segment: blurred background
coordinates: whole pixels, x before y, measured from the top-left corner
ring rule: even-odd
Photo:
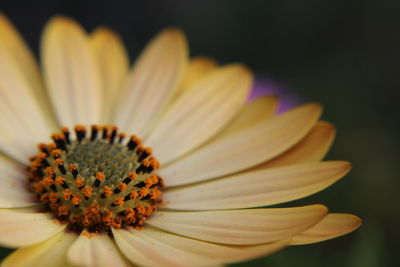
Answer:
[[[309,0],[250,1],[220,0],[187,1],[183,0],[159,1],[95,1],[67,0],[38,1],[1,0],[0,8],[16,25],[37,54],[41,28],[53,14],[64,14],[75,18],[89,31],[100,25],[110,26],[121,35],[126,44],[132,59],[136,57],[148,40],[156,33],[165,27],[172,25],[180,27],[186,32],[193,56],[206,55],[216,58],[220,63],[243,62],[252,68],[257,75],[257,91],[263,93],[264,88],[277,94],[282,94],[290,103],[319,102],[325,107],[323,119],[333,122],[337,126],[338,133],[335,143],[327,158],[352,161],[353,169],[344,179],[321,193],[289,204],[323,203],[329,206],[331,211],[353,213],[363,218],[363,226],[350,235],[326,242],[307,246],[292,247],[273,256],[237,265],[242,266],[305,266],[309,267],[330,266],[400,266],[398,241],[400,237],[400,212],[399,141],[399,137],[400,63],[400,1],[341,0],[331,1]],[[1,250],[3,256],[10,250]]]

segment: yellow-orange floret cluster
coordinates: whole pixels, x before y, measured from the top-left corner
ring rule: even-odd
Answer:
[[[161,202],[162,188],[162,179],[154,171],[159,167],[159,163],[152,155],[152,150],[142,146],[141,140],[133,135],[124,142],[126,135],[118,132],[117,126],[92,126],[90,136],[85,126],[79,125],[74,128],[75,132],[75,139],[67,127],[62,128],[62,133],[57,133],[52,135],[54,143],[38,145],[39,153],[30,159],[32,164],[28,167],[28,178],[32,186],[32,190],[43,204],[45,208],[51,210],[56,218],[63,223],[68,223],[72,229],[85,229],[89,231],[110,231],[110,227],[128,227],[141,228],[145,220],[157,209],[157,205]]]

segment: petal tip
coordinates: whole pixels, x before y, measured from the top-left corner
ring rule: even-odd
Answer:
[[[114,38],[116,37],[116,33],[110,28],[106,26],[99,26],[94,30],[92,34],[95,35],[101,35],[108,38]]]
[[[185,45],[185,47],[187,43],[187,39],[185,34],[183,30],[177,27],[170,27],[166,28],[160,32],[159,37],[169,38],[175,42],[179,42]]]
[[[318,124],[319,127],[322,128],[327,132],[336,132],[336,128],[334,124],[331,123],[326,121],[319,121]]]
[[[346,161],[343,161],[341,162],[343,166],[343,171],[346,173],[350,171],[352,167],[352,164],[351,163]]]
[[[325,215],[328,214],[329,210],[328,207],[322,204],[314,204],[315,208],[321,212],[321,214]]]
[[[172,26],[170,27],[168,27],[163,30],[162,29],[162,33],[167,34],[173,36],[178,36],[176,37],[180,36],[179,37],[183,35],[184,35],[184,33],[182,29],[178,27]]]
[[[352,164],[350,162],[346,161],[326,161],[327,164],[331,164],[337,168],[340,173],[344,173],[342,174],[344,175],[350,171],[352,167]]]
[[[355,215],[351,214],[349,214],[349,217],[353,218],[352,219],[352,224],[354,229],[352,231],[356,230],[358,228],[363,224],[363,220],[359,217]]]
[[[314,118],[318,118],[321,116],[323,109],[323,108],[319,103],[315,103],[311,102],[312,103],[306,103],[287,111],[286,113],[289,112],[300,112],[305,116],[311,116]]]
[[[65,15],[54,15],[49,19],[48,24],[58,24],[67,25],[76,24],[76,22],[71,18]]]
[[[359,228],[362,224],[362,219],[355,215],[351,214],[339,214],[331,213],[333,214],[328,214],[331,216],[330,218],[332,222],[336,222],[336,227],[339,234],[337,236],[345,235],[350,233],[354,231]]]
[[[322,113],[323,109],[323,106],[321,104],[317,103],[310,103],[306,105],[308,106],[310,110],[320,113]]]
[[[78,31],[84,32],[84,31],[78,22],[77,22],[72,18],[65,15],[54,15],[49,19],[44,28],[45,32],[48,32],[50,29],[58,31],[63,32],[64,30],[71,29]]]
[[[329,213],[329,211],[328,207],[322,204],[310,204],[312,205],[304,206],[304,208],[308,208],[309,212],[313,214],[321,220]]]
[[[177,51],[181,51],[180,54],[183,59],[186,63],[184,64],[187,64],[189,51],[187,38],[186,37],[185,33],[180,28],[176,27],[168,27],[157,34],[152,40],[149,44],[153,44],[153,45],[157,44],[172,45],[173,48]]]
[[[233,63],[229,64],[220,68],[220,69],[229,73],[234,77],[239,77],[240,74],[241,78],[240,76],[241,79],[246,79],[253,80],[253,73],[251,69],[247,66],[245,64],[239,63]]]

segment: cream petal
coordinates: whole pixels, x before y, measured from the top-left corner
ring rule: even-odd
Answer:
[[[144,137],[146,131],[170,101],[177,90],[187,64],[187,58],[188,50],[185,37],[180,30],[171,28],[163,31],[152,40],[147,46],[138,59],[125,84],[116,105],[115,117],[113,121],[116,125],[123,127],[123,130]]]
[[[9,209],[0,209],[0,245],[8,247],[19,247],[32,245],[46,240],[65,229],[66,224],[62,225],[52,218],[52,214],[42,213],[38,213],[31,210],[31,212],[20,212],[17,210]]]
[[[278,106],[278,99],[273,96],[263,96],[245,105],[237,117],[217,136],[218,140],[213,140],[213,142],[216,142],[227,136],[238,132],[256,125],[267,119],[272,117],[275,113]]]
[[[303,207],[289,208],[257,209],[213,211],[188,212],[159,211],[146,221],[146,223],[158,228],[174,233],[196,239],[218,243],[236,245],[250,245],[266,243],[287,238],[301,232],[319,222],[327,214],[327,208],[321,205],[312,205]]]
[[[28,164],[29,162],[28,158],[33,155],[37,153],[36,145],[38,142],[38,140],[42,141],[46,142],[47,140],[48,133],[40,140],[39,137],[33,134],[27,134],[29,131],[24,123],[17,117],[20,115],[26,116],[26,114],[23,114],[23,110],[14,110],[17,108],[10,105],[8,99],[0,97],[0,125],[5,125],[8,127],[2,127],[2,130],[0,132],[0,150],[9,156],[23,164]],[[0,87],[0,94],[2,90]]]
[[[92,235],[85,231],[83,231],[79,237],[72,245],[69,250],[67,255],[70,262],[78,266],[82,266],[89,267],[91,266],[95,267],[105,266],[103,267],[114,266],[127,266],[126,261],[122,257],[114,243],[107,234],[94,234]]]
[[[186,90],[193,86],[218,66],[217,62],[214,59],[206,57],[195,57],[190,60],[182,80],[179,87],[180,87],[179,93],[181,93]]]
[[[29,164],[29,157],[37,153],[37,149],[35,149],[34,141],[31,139],[25,137],[18,131],[12,136],[6,132],[8,130],[5,130],[0,133],[0,151],[6,155],[12,158],[20,163],[25,165]],[[4,125],[1,119],[0,120],[0,125]]]
[[[45,111],[41,109],[40,102],[38,102],[35,95],[40,88],[35,88],[34,77],[30,76],[33,66],[27,52],[17,34],[5,17],[0,15],[0,34],[5,34],[0,36],[0,124],[4,126],[0,134],[0,149],[4,152],[21,162],[26,162],[26,158],[35,147],[35,143],[46,138],[51,130],[51,124],[46,118]],[[24,69],[23,63],[27,63],[27,70]]]
[[[75,22],[68,18],[58,16],[50,20],[45,29],[42,38],[42,44],[41,51],[44,74],[48,87],[49,95],[59,123],[63,125],[71,127],[77,124],[91,124],[100,122],[101,110],[101,105],[103,100],[101,82],[99,69],[92,49],[89,42],[89,38],[82,28]]]
[[[252,78],[251,72],[243,66],[236,64],[223,67],[217,69],[210,74],[193,87],[185,91],[172,105],[166,112],[154,129],[153,129],[145,144],[153,148],[154,154],[161,164],[166,163],[192,150],[220,132],[227,124],[238,112],[244,104],[251,86]]]
[[[27,207],[36,205],[36,199],[33,194],[32,194],[26,190],[29,186],[25,176],[24,170],[24,166],[0,154],[0,208],[8,208]]]
[[[21,164],[9,158],[4,155],[0,154],[0,174],[1,176],[0,180],[4,181],[8,181],[11,182],[17,180],[21,181],[25,180],[25,172],[24,165]]]
[[[116,98],[121,93],[122,83],[127,75],[129,67],[129,57],[122,41],[117,34],[105,27],[100,27],[93,32],[91,36],[91,44],[94,50],[100,70],[104,91],[104,97],[102,105],[102,121],[105,123],[109,123]]]
[[[147,227],[142,230],[129,230],[131,231],[113,229],[113,233],[117,243],[122,252],[134,263],[141,266],[212,266],[221,263],[229,263],[247,260],[271,254],[287,246],[287,240],[255,246],[231,246],[215,244],[184,237],[150,228]]]
[[[4,44],[3,48],[7,49],[7,53],[14,61],[13,66],[19,69],[16,71],[21,75],[20,79],[24,80],[29,86],[32,92],[30,95],[34,97],[40,106],[41,114],[46,118],[47,122],[51,128],[55,127],[55,122],[52,110],[49,104],[49,100],[44,88],[38,65],[33,54],[17,30],[8,19],[5,15],[0,13],[0,43]],[[6,60],[1,63],[7,64]]]
[[[39,72],[38,67],[32,53],[17,30],[14,26],[4,14],[0,13],[0,42],[8,47],[10,53],[15,59],[15,63],[24,67],[19,70],[25,74],[23,74],[25,78],[29,80],[29,84],[30,83],[34,89],[38,89],[42,87],[42,83]]]
[[[328,162],[294,165],[285,167],[266,169],[239,174],[199,184],[174,189],[167,191],[163,194],[163,199],[165,203],[165,207],[169,209],[186,210],[209,210],[242,208],[257,207],[281,203],[305,197],[320,191],[334,183],[346,174],[350,168],[349,162],[334,161]]]
[[[32,246],[20,248],[7,257],[2,263],[2,267],[16,267],[14,266],[23,267],[39,266],[44,267],[65,266],[71,266],[67,261],[66,255],[68,250],[72,243],[76,240],[77,236],[76,234],[66,232],[62,231],[62,232],[41,243]]]
[[[361,224],[361,219],[356,216],[349,214],[340,214],[332,213],[327,215],[324,219],[312,227],[301,233],[292,237],[291,240],[290,245],[299,245],[310,244],[320,242],[338,237],[349,233],[357,229]]]
[[[163,177],[167,186],[173,186],[197,182],[237,172],[264,162],[277,156],[291,147],[303,138],[315,124],[321,112],[321,107],[316,104],[307,104],[270,119],[267,119],[253,126],[210,143],[189,155],[159,170],[160,175]]]
[[[261,165],[256,167],[256,169],[276,167],[294,164],[317,162],[323,159],[326,154],[331,146],[335,137],[336,131],[333,125],[327,122],[319,121],[314,127],[303,140],[302,140],[297,144],[283,154]]]
[[[5,182],[0,180],[0,208],[14,208],[34,206],[37,205],[37,200],[33,194],[25,190],[26,184],[19,181],[12,183]]]

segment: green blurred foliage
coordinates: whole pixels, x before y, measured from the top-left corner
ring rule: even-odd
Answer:
[[[89,30],[100,24],[109,25],[121,34],[126,42],[131,56],[135,57],[148,39],[155,33],[166,26],[175,25],[183,28],[190,42],[192,55],[210,55],[223,63],[239,61],[247,64],[260,75],[272,78],[283,86],[291,88],[306,101],[320,102],[325,108],[323,119],[334,123],[338,130],[337,139],[327,159],[350,160],[353,164],[353,170],[344,179],[321,193],[289,204],[296,205],[315,203],[323,203],[329,206],[332,212],[347,212],[356,214],[363,218],[363,226],[353,234],[324,243],[290,248],[272,256],[236,266],[316,266],[354,266],[358,267],[389,266],[400,266],[397,241],[400,237],[400,199],[398,191],[400,187],[398,155],[400,126],[398,118],[400,77],[398,65],[400,61],[399,11],[400,1],[359,1],[355,0],[324,1],[314,0],[248,1],[226,0],[187,1],[183,0],[160,1],[37,1],[30,3],[18,1],[3,1],[0,6],[12,19],[37,52],[40,29],[50,16],[57,13],[67,14],[79,20]]]

